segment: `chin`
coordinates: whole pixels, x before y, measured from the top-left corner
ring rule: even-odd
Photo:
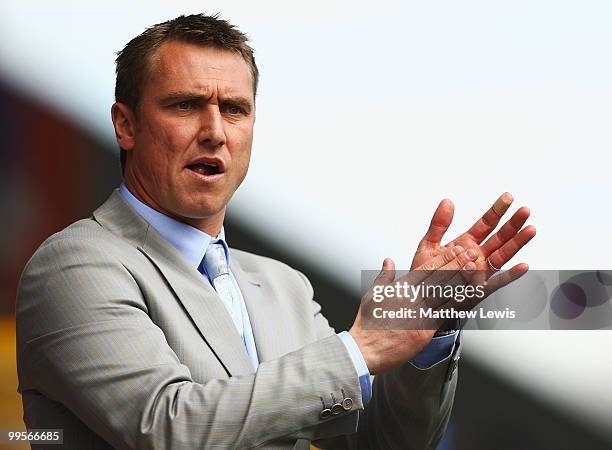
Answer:
[[[180,215],[186,218],[193,219],[206,219],[217,215],[223,211],[224,207],[216,202],[204,201],[193,204],[184,205]]]

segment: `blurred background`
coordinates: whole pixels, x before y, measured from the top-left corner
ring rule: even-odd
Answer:
[[[281,259],[309,275],[325,313],[338,331],[350,326],[359,302],[360,270],[378,268],[384,257],[393,257],[399,266],[406,269],[439,199],[450,196],[457,208],[449,239],[465,229],[504,191],[512,192],[518,206],[529,205],[538,234],[519,258],[535,269],[611,269],[609,227],[611,221],[612,65],[609,50],[612,39],[612,4],[606,1],[465,1],[289,2],[279,1],[184,1],[177,5],[160,1],[135,2],[7,1],[0,3],[0,203],[4,216],[0,238],[0,430],[23,429],[15,368],[14,304],[18,278],[28,258],[46,237],[80,218],[87,217],[120,182],[118,155],[109,114],[113,100],[115,52],[147,26],[188,12],[218,12],[251,36],[261,74],[253,157],[249,176],[232,201],[226,227],[229,245]],[[612,331],[466,331],[457,395],[451,423],[441,449],[602,449],[612,447]]]

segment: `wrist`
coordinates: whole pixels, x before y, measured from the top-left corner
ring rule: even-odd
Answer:
[[[459,320],[455,319],[449,319],[438,329],[434,335],[434,337],[446,336],[455,332],[459,329],[460,323],[459,325]]]
[[[370,374],[375,375],[378,371],[378,362],[376,350],[372,346],[376,344],[369,340],[368,337],[364,336],[360,333],[355,332],[354,333],[352,329],[347,332],[350,334],[358,348],[362,356],[368,370]]]
[[[435,333],[433,337],[440,337],[450,335],[456,332],[458,330],[453,329],[451,330],[443,330],[445,331],[440,330]]]

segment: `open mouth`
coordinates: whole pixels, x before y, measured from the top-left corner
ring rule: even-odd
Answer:
[[[189,169],[199,174],[204,175],[214,175],[222,173],[221,169],[218,164],[212,163],[197,163],[188,166]]]
[[[200,157],[187,165],[187,168],[193,172],[201,176],[208,177],[212,177],[211,180],[219,177],[214,177],[222,174],[225,172],[225,166],[224,162],[221,158],[215,157]]]

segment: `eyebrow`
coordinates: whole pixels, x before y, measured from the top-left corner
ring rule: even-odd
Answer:
[[[156,96],[156,101],[161,104],[167,104],[174,101],[187,100],[194,100],[196,99],[206,101],[210,100],[210,96],[203,95],[199,93],[188,91],[174,91],[157,97]],[[220,98],[220,104],[230,104],[242,107],[249,112],[253,107],[253,102],[248,97],[229,95],[225,95]]]

